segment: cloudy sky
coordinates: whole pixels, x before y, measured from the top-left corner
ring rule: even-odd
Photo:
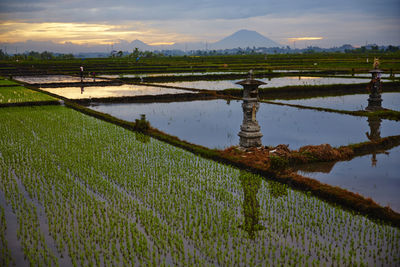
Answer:
[[[0,0],[0,43],[25,42],[29,40],[41,42],[50,41],[57,43],[70,43],[82,45],[111,44],[124,40],[129,42],[138,39],[149,44],[168,44],[176,42],[215,42],[241,29],[254,30],[283,45],[288,45],[300,48],[310,45],[325,47],[339,46],[343,44],[351,44],[355,46],[365,45],[366,42],[382,45],[400,45],[400,0],[245,0],[187,0],[183,1],[173,0],[115,0],[111,1],[101,0],[22,0],[14,1]]]

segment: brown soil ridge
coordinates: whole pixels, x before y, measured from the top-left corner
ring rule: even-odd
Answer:
[[[278,169],[286,167],[290,164],[315,162],[322,161],[338,161],[351,159],[354,155],[353,149],[346,147],[333,148],[331,145],[327,144],[303,146],[297,150],[290,150],[287,145],[282,144],[275,147],[267,147],[253,148],[243,151],[234,146],[221,151],[222,156],[230,158],[250,166],[260,167],[264,169]]]

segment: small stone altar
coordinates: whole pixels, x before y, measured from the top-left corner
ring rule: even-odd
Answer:
[[[260,127],[256,118],[256,114],[259,108],[258,97],[258,87],[267,83],[253,79],[253,73],[251,69],[248,79],[235,83],[243,86],[243,101],[242,105],[243,113],[243,121],[241,126],[241,130],[238,134],[240,138],[239,145],[241,148],[246,149],[253,147],[261,147],[262,143],[261,140],[262,134],[260,130]]]
[[[373,65],[374,69],[369,72],[373,75],[371,81],[369,85],[370,94],[368,100],[368,105],[365,109],[369,111],[374,111],[383,109],[382,106],[382,102],[381,93],[382,89],[381,84],[381,74],[383,71],[379,69],[379,61],[376,57]]]

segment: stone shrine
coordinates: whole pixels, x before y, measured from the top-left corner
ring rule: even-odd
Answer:
[[[369,72],[373,75],[371,81],[369,85],[370,94],[368,100],[368,105],[365,109],[369,111],[374,111],[383,109],[382,106],[382,101],[381,94],[380,94],[382,90],[381,85],[381,73],[384,72],[379,69],[379,61],[376,57],[373,65],[374,69]]]
[[[253,147],[259,147],[262,145],[261,138],[263,136],[260,130],[260,127],[256,118],[256,114],[259,108],[258,97],[258,87],[267,83],[253,79],[253,73],[251,69],[249,72],[249,77],[245,80],[235,83],[243,86],[243,101],[242,105],[243,113],[243,121],[241,126],[241,130],[238,134],[240,138],[239,145],[241,148],[246,149]]]

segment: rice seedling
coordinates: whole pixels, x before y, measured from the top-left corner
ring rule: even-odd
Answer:
[[[53,101],[56,99],[52,97],[38,92],[27,89],[21,86],[15,86],[13,87],[0,87],[0,104],[18,103],[27,102],[48,101]]]
[[[0,109],[0,188],[7,204],[11,206],[19,222],[18,236],[28,263],[35,265],[56,265],[66,261],[74,266],[89,265],[103,266],[120,265],[293,265],[363,265],[380,264],[399,265],[399,229],[371,221],[366,218],[323,202],[307,194],[296,191],[234,168],[201,158],[181,149],[166,144],[151,138],[144,142],[133,133],[111,124],[100,121],[64,107],[53,106]],[[0,227],[4,223],[0,214]]]

